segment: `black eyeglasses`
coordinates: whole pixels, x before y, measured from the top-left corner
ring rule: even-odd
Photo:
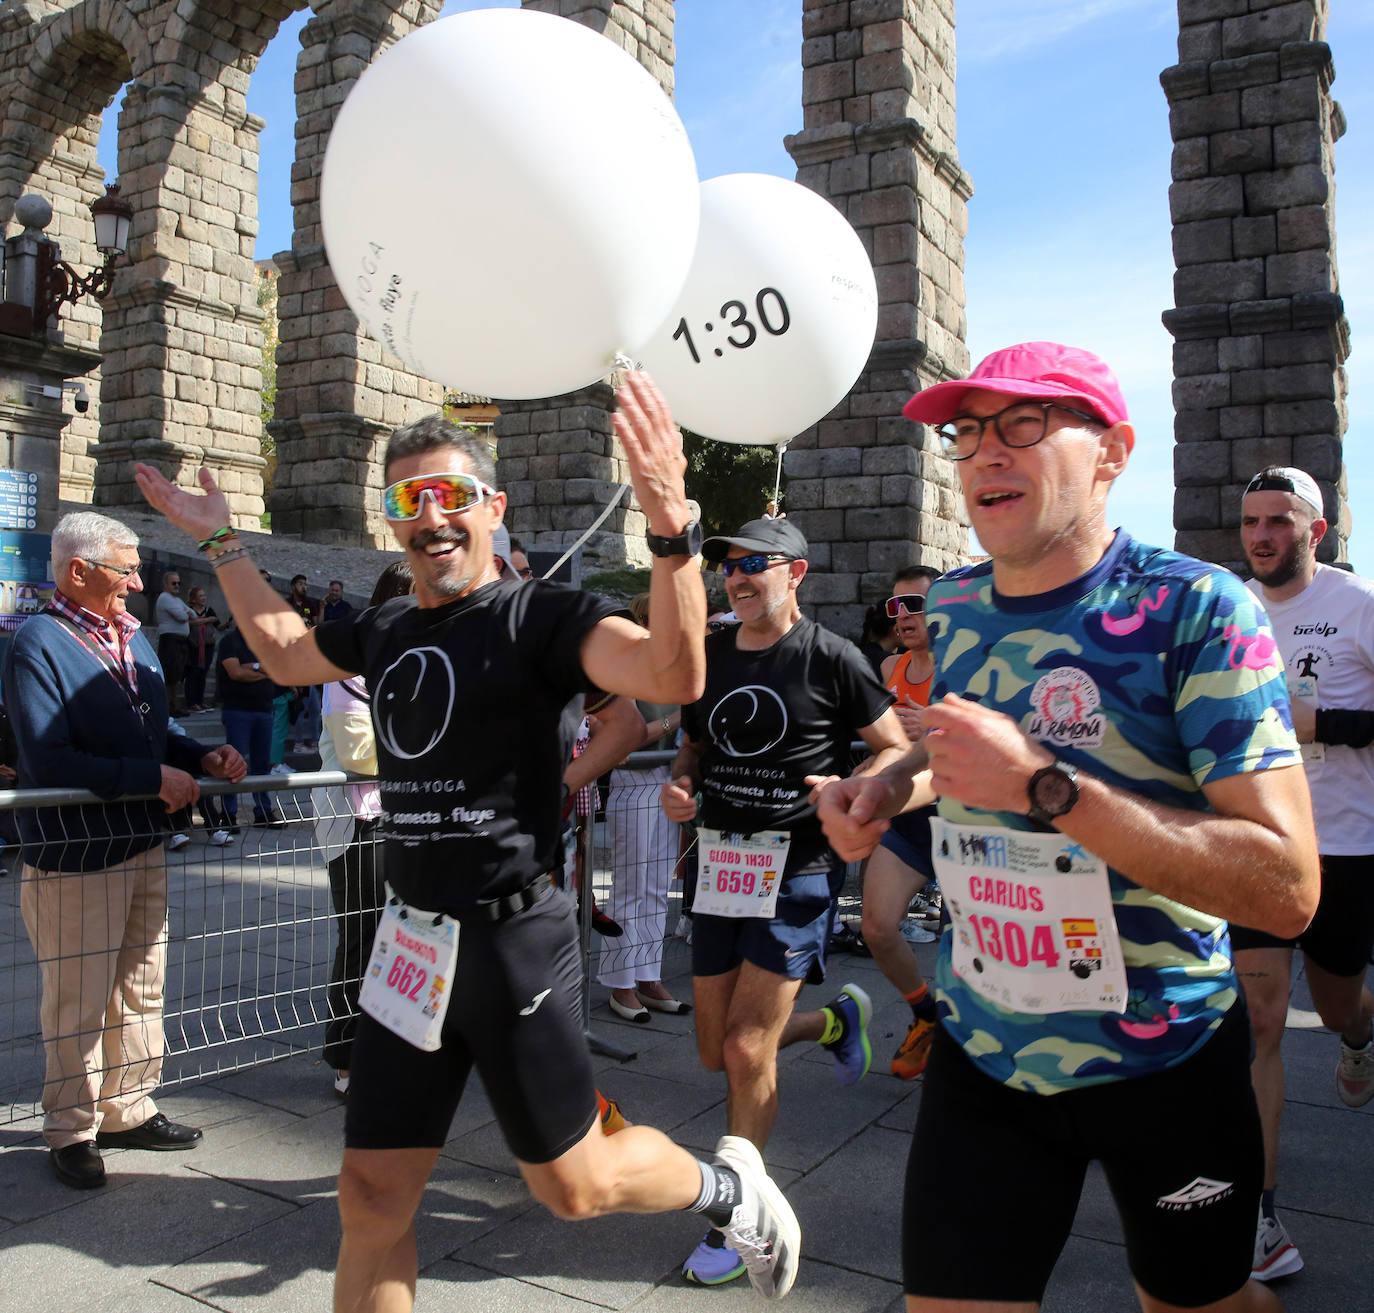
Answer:
[[[1004,445],[1013,448],[1028,448],[1042,441],[1048,430],[1048,411],[1057,408],[1098,427],[1104,427],[1104,421],[1098,416],[1054,402],[1035,401],[1016,403],[986,417],[959,416],[933,427],[943,443],[945,454],[955,461],[970,459],[979,450],[986,426],[991,422]]]
[[[131,566],[124,566],[91,558],[83,558],[87,564],[108,569],[120,578],[127,578],[141,572],[141,561]]]
[[[748,576],[753,576],[761,573],[780,561],[788,561],[793,559],[781,554],[751,554],[737,559],[723,559],[720,564],[722,572],[728,577],[732,577],[737,570]]]
[[[923,614],[925,607],[925,597],[919,594],[900,594],[887,598],[885,605],[886,613],[889,618],[898,619],[900,610],[904,609],[909,615]]]

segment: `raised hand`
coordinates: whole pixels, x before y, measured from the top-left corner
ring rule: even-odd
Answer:
[[[674,424],[669,406],[647,373],[632,370],[616,393],[618,408],[614,418],[615,431],[624,448],[636,496],[647,518],[649,531],[659,536],[672,536],[681,532],[689,519],[684,483],[686,464],[680,432]]]
[[[220,529],[231,524],[230,510],[226,499],[207,468],[201,466],[197,477],[205,493],[199,494],[175,486],[152,466],[138,462],[135,467],[135,479],[140,490],[150,505],[164,515],[171,523],[191,536],[198,542],[208,538]]]

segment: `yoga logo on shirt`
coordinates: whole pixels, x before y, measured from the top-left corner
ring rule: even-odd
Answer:
[[[1032,714],[1025,731],[1031,738],[1060,747],[1097,748],[1103,744],[1106,718],[1100,710],[1101,697],[1095,681],[1084,672],[1074,667],[1059,667],[1038,679],[1031,694]]]
[[[396,758],[411,760],[424,756],[442,740],[448,728],[455,700],[456,683],[453,668],[448,656],[438,647],[422,647],[407,651],[384,671],[373,695],[373,713],[378,738],[386,750]]]
[[[735,689],[720,700],[712,710],[708,719],[708,729],[712,738],[727,755],[734,757],[752,757],[767,752],[781,742],[787,731],[788,719],[785,705],[777,693],[766,687],[754,685]]]

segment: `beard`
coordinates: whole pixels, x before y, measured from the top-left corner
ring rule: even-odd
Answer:
[[[448,598],[458,597],[466,591],[476,577],[470,558],[459,562],[458,551],[470,542],[468,533],[449,527],[431,532],[421,532],[409,544],[424,560],[422,567],[429,589],[437,595]],[[431,557],[423,549],[432,542],[454,543],[455,551],[447,557]]]
[[[1254,576],[1262,585],[1272,588],[1281,588],[1294,580],[1302,572],[1308,545],[1295,539],[1284,553],[1269,563],[1267,574],[1262,573],[1252,560],[1251,565]]]

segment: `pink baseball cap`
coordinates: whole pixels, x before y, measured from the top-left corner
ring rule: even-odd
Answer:
[[[973,390],[984,390],[1027,399],[1077,401],[1109,425],[1128,421],[1127,407],[1116,377],[1101,358],[1083,349],[1049,342],[1029,342],[1002,349],[984,358],[966,379],[943,382],[918,392],[902,409],[906,418],[931,425],[946,422],[958,413],[966,395]]]

